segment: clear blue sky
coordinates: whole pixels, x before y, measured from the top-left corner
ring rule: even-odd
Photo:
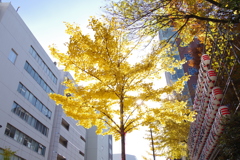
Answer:
[[[65,34],[65,26],[63,22],[68,22],[72,23],[74,22],[81,25],[83,29],[87,26],[89,17],[94,16],[99,17],[102,13],[100,7],[105,5],[105,1],[103,0],[45,0],[2,0],[2,2],[11,2],[16,10],[19,6],[18,12],[27,25],[34,35],[38,40],[45,50],[48,52],[48,46],[54,43],[61,49],[61,45],[68,40],[68,35]]]
[[[43,0],[2,0],[2,2],[10,2],[16,10],[19,6],[18,12],[19,14],[32,32],[47,53],[49,53],[48,46],[52,44],[56,44],[59,50],[63,50],[63,43],[68,42],[68,36],[65,32],[65,26],[63,22],[67,22],[80,24],[84,32],[89,32],[86,28],[90,16],[94,16],[97,17],[103,14],[100,7],[106,4],[105,0]],[[137,132],[136,130],[135,133],[131,133],[127,136],[126,149],[127,153],[137,156],[138,160],[142,160],[141,155],[145,155],[147,150],[149,151],[148,142],[143,140],[144,133],[141,131]],[[113,153],[120,153],[120,143],[114,143]]]

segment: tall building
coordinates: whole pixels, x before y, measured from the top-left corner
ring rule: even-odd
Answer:
[[[167,85],[170,85],[175,82],[185,74],[183,73],[188,73],[186,74],[191,75],[190,80],[187,82],[186,83],[183,91],[183,95],[188,95],[189,97],[189,105],[192,105],[193,99],[195,95],[195,92],[197,83],[197,79],[198,69],[194,67],[189,66],[188,64],[189,60],[192,60],[193,58],[190,53],[192,49],[192,48],[196,48],[199,43],[197,39],[196,39],[187,46],[186,47],[182,47],[179,45],[180,41],[180,39],[175,40],[174,32],[175,32],[173,28],[169,28],[169,29],[159,31],[159,39],[162,40],[167,40],[170,38],[172,39],[168,42],[171,43],[173,45],[174,55],[173,57],[177,60],[181,60],[185,58],[187,62],[188,63],[183,64],[180,68],[174,68],[175,72],[175,74],[171,74],[168,72],[165,73],[165,74]]]
[[[0,3],[0,62],[1,69],[0,88],[0,114],[2,127],[0,130],[0,148],[4,148],[8,147],[15,151],[17,156],[22,157],[19,159],[36,160],[56,159],[60,160],[67,159],[84,159],[85,144],[84,140],[86,136],[86,130],[82,127],[76,126],[74,121],[64,115],[60,107],[55,105],[55,102],[48,98],[48,93],[63,93],[63,89],[61,83],[65,76],[69,76],[59,71],[28,28],[17,13],[10,3]]]
[[[66,72],[60,71],[52,61],[10,3],[0,3],[0,76],[1,74],[0,83],[0,153],[2,153],[4,148],[9,148],[17,153],[12,157],[15,160],[84,160],[86,156],[85,150],[86,142],[86,129],[76,125],[76,121],[66,116],[60,106],[56,106],[54,101],[48,97],[48,93],[55,93],[62,94],[65,88],[61,84],[65,77],[72,79],[71,75]],[[112,147],[110,144],[105,147]],[[109,142],[108,138],[106,141]],[[0,154],[0,159],[2,158]]]
[[[113,160],[112,149],[112,136],[110,135],[102,136],[104,135],[96,135],[95,130],[96,132],[96,128],[95,126],[87,130],[86,141],[86,149],[85,151],[86,155],[85,160]]]

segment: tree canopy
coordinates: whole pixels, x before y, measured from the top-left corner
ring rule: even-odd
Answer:
[[[216,24],[220,23],[229,25],[230,24],[235,24],[240,22],[240,2],[237,0],[229,0],[231,1],[223,0],[218,1],[210,0],[140,0],[121,0],[118,2],[114,2],[109,6],[107,6],[107,10],[114,16],[124,21],[126,26],[143,34],[148,35],[155,35],[161,29],[166,29],[172,27],[174,27],[176,31],[176,35],[182,39],[182,43],[187,44],[193,40],[193,38],[197,37],[201,40],[204,41],[206,34],[205,32],[210,28],[216,28]]]
[[[152,135],[147,135],[146,139],[150,141],[150,147],[152,151],[154,148],[154,155],[157,157],[163,157],[161,156],[167,157],[171,159],[181,159],[181,157],[187,157],[188,151],[187,146],[188,136],[190,125],[190,121],[184,120],[176,122],[169,119],[163,124],[158,121],[152,122],[154,123],[150,124],[155,126],[153,130],[150,130],[151,134]],[[180,94],[176,94],[169,96],[170,98],[165,99],[165,101],[172,102],[176,101],[183,102],[187,103],[189,96],[184,95]],[[188,111],[191,106],[186,105],[182,110],[186,110],[186,115]],[[149,153],[150,155],[153,153]],[[178,114],[177,112],[174,113]]]
[[[60,65],[65,66],[65,71],[73,71],[74,75],[74,81],[66,79],[63,84],[66,86],[65,95],[54,94],[50,94],[50,98],[54,100],[57,104],[61,104],[66,115],[78,120],[78,124],[88,128],[93,126],[97,126],[97,134],[112,134],[116,140],[121,138],[123,159],[125,160],[125,134],[139,128],[139,126],[149,125],[149,123],[157,120],[163,124],[170,119],[177,122],[184,120],[192,121],[194,113],[189,110],[184,110],[186,103],[177,101],[169,102],[162,101],[161,95],[166,94],[170,94],[174,91],[179,92],[183,89],[184,83],[189,77],[185,76],[180,79],[171,86],[157,87],[157,84],[161,83],[161,74],[165,71],[174,72],[174,67],[180,66],[185,61],[177,61],[168,53],[172,50],[170,45],[165,48],[159,48],[159,45],[152,45],[152,48],[144,52],[141,57],[137,57],[139,54],[139,41],[131,41],[128,33],[121,23],[114,18],[110,20],[105,19],[99,20],[95,18],[91,18],[89,22],[89,26],[94,32],[94,38],[89,35],[84,35],[78,25],[66,23],[67,29],[66,31],[70,36],[69,42],[66,43],[68,50],[66,53],[61,53],[54,47],[51,48],[52,55],[60,61]]]

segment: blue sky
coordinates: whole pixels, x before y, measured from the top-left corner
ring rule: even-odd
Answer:
[[[58,46],[61,51],[62,47],[62,44],[68,40],[68,36],[65,32],[65,26],[63,22],[67,22],[80,24],[84,31],[88,23],[89,16],[94,16],[99,17],[102,13],[100,7],[105,5],[105,1],[103,0],[44,0],[2,0],[2,2],[11,2],[16,10],[19,6],[18,12],[27,25],[34,35],[38,40],[45,50],[48,52],[48,46],[54,43]]]
[[[64,47],[63,43],[67,42],[69,36],[65,32],[65,26],[63,22],[67,22],[80,24],[82,29],[86,34],[90,31],[85,27],[87,26],[89,17],[92,16],[98,17],[103,13],[100,8],[106,4],[105,0],[49,0],[2,0],[2,2],[10,2],[16,10],[19,6],[18,12],[19,14],[32,32],[47,53],[49,53],[48,46],[52,44],[56,44],[59,50],[63,51]],[[148,145],[148,141],[143,141],[144,131],[135,131],[134,133],[130,133],[127,137],[126,148],[127,153],[137,156],[138,160],[142,160],[141,155],[144,155],[149,148]],[[120,153],[120,142],[114,144],[113,153]]]

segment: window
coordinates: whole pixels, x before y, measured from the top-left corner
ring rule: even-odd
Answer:
[[[12,112],[14,113],[23,120],[33,127],[44,135],[47,136],[48,132],[48,128],[39,121],[34,117],[23,108],[15,102],[14,101],[12,108]]]
[[[24,68],[31,76],[43,89],[45,91],[48,93],[53,93],[53,91],[48,85],[39,75],[27,61],[26,62]]]
[[[69,125],[63,118],[61,123],[63,127],[67,130],[69,130]]]
[[[80,135],[80,139],[81,139],[85,142],[86,142],[85,138],[81,136]]]
[[[196,75],[198,73],[198,69],[193,67],[189,67],[188,70],[189,74],[192,75]]]
[[[8,57],[9,60],[14,64],[16,60],[17,56],[17,53],[12,49],[10,52],[9,56]]]
[[[19,84],[17,91],[21,94],[34,106],[43,114],[50,119],[51,119],[52,112],[43,104],[24,86],[20,83]]]
[[[81,151],[79,151],[79,155],[80,154],[84,157],[85,154]]]
[[[67,148],[68,141],[64,138],[65,137],[60,136],[59,141],[59,143],[63,145],[63,146]]]
[[[5,136],[6,134],[7,136],[12,138],[16,141],[25,146],[38,153],[39,153],[39,154],[44,156],[45,154],[46,147],[36,141],[22,132],[17,129],[11,125],[9,124],[7,124],[5,132]]]
[[[66,160],[66,158],[61,155],[58,154],[57,156],[57,160]]]
[[[190,60],[194,58],[190,55],[192,54],[184,54],[184,56],[186,60]]]
[[[45,63],[33,47],[31,45],[29,52],[37,62],[44,71],[55,84],[57,84],[57,79],[55,75],[53,73]]]

